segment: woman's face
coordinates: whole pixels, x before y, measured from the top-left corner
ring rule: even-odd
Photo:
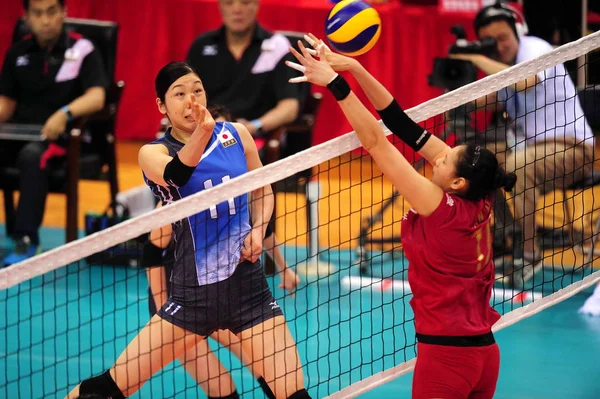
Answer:
[[[194,73],[189,73],[176,80],[169,88],[165,94],[165,99],[164,104],[159,98],[157,101],[159,111],[168,117],[173,127],[178,130],[191,133],[195,130],[197,123],[192,117],[191,112],[191,106],[193,102],[197,102],[206,107],[207,101],[205,92],[200,78]]]
[[[442,156],[436,159],[433,166],[433,171],[432,182],[441,188],[445,192],[455,192],[461,190],[466,185],[466,180],[456,176],[456,167],[459,157],[466,146],[457,146],[448,151],[445,156]]]

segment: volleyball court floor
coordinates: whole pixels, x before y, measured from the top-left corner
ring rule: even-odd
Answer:
[[[148,320],[147,279],[143,270],[124,267],[88,267],[83,264],[70,266],[4,291],[0,291],[0,308],[5,314],[0,320],[0,387],[0,398],[55,398],[57,387],[72,386],[78,379],[99,373],[109,367],[128,342]],[[351,251],[329,252],[327,260],[339,271],[325,278],[306,277],[293,299],[284,295],[274,278],[269,278],[269,283],[285,313],[297,342],[310,394],[315,398],[323,397],[355,382],[415,356],[412,312],[408,303],[410,296],[405,296],[401,290],[391,291],[369,288],[352,291],[341,283],[345,276],[358,276],[358,267],[352,266]],[[588,399],[600,397],[598,362],[600,358],[600,319],[578,314],[577,310],[591,293],[589,289],[568,300],[497,333],[496,337],[501,348],[501,369],[496,398],[551,398]],[[178,363],[174,362],[147,383],[133,398],[185,398],[206,397]],[[242,397],[264,397],[252,377],[226,350],[220,349],[219,356],[232,373],[239,392],[249,392]],[[364,398],[410,398],[412,372],[360,396]],[[388,258],[377,264],[377,273],[404,279],[405,259],[400,256],[394,259]],[[62,229],[43,228],[42,242],[51,247],[62,235]],[[291,263],[296,255],[302,258],[307,250],[288,246],[285,253]],[[556,289],[571,282],[571,277],[559,278],[554,273],[555,284],[546,285],[543,289]],[[544,279],[552,280],[552,272],[546,272]],[[7,244],[6,238],[0,235],[0,243]],[[58,391],[59,398],[67,391]]]

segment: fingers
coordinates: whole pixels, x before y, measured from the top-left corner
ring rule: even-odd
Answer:
[[[302,65],[290,61],[286,61],[286,65],[291,68],[296,70],[302,73],[305,73],[306,69],[306,67]]]
[[[306,67],[302,65],[290,61],[286,61],[286,65],[289,67],[302,73],[306,73]],[[289,79],[288,82],[293,83],[299,83],[308,81],[306,76],[299,76],[301,77],[297,77]],[[303,57],[299,54],[295,57],[300,60],[299,56],[300,57]],[[291,49],[292,50],[297,53],[295,50]]]
[[[311,33],[304,35],[304,39],[314,48],[317,43],[318,43],[318,39]]]
[[[326,50],[325,51],[326,46],[322,43],[318,45],[316,49],[318,57],[322,57],[324,54]]]
[[[304,39],[315,49],[316,49],[316,47],[320,45],[324,46],[325,52],[330,50],[330,48],[326,45],[324,41],[317,38],[314,34],[310,33],[308,35],[304,35]]]
[[[310,57],[312,58],[310,54],[302,42],[299,39],[298,44],[298,46],[300,49],[302,53],[305,58],[305,59]]]
[[[300,63],[304,65],[306,61],[303,55],[298,52],[297,50],[292,47],[289,48],[290,51]],[[300,44],[300,41],[299,42]]]
[[[287,81],[290,83],[300,83],[307,82],[308,80],[306,76],[303,76],[299,77],[291,78]]]

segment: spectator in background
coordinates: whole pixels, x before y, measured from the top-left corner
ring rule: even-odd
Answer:
[[[208,96],[208,105],[219,104],[228,108],[237,120],[245,125],[251,134],[255,137],[274,130],[296,120],[299,112],[300,91],[297,86],[288,83],[289,79],[296,76],[295,72],[286,67],[284,62],[293,58],[289,52],[290,42],[284,35],[271,33],[260,26],[256,19],[260,0],[219,0],[219,7],[223,21],[223,26],[217,30],[202,34],[192,43],[187,56],[187,61],[203,78]]]
[[[46,141],[28,142],[24,141],[4,142],[0,145],[0,167],[17,165],[21,172],[20,195],[16,214],[14,238],[16,242],[14,250],[2,260],[4,266],[23,261],[39,252],[39,228],[42,222],[48,188],[47,167],[64,167],[62,161],[67,150],[54,144],[61,134],[67,131],[74,119],[91,114],[103,108],[107,81],[100,55],[91,42],[75,32],[67,32],[64,27],[65,13],[65,0],[23,0],[25,20],[32,33],[10,48],[6,55],[0,76],[0,122],[22,123],[43,125],[41,132]],[[46,166],[48,158],[59,157]]]
[[[478,100],[477,105],[483,107],[491,105],[505,110],[516,129],[516,144],[503,154],[506,171],[516,173],[518,178],[515,188],[515,219],[520,224],[523,234],[523,243],[517,248],[522,251],[523,273],[528,279],[542,263],[542,254],[536,238],[537,225],[535,219],[536,202],[544,188],[546,192],[556,187],[562,187],[580,179],[591,170],[593,158],[593,132],[587,122],[580,104],[574,84],[563,65],[560,64],[547,70]],[[502,4],[498,3],[480,10],[475,19],[474,28],[479,39],[492,38],[497,41],[497,53],[492,59],[482,55],[455,55],[454,57],[470,61],[489,76],[512,66],[535,58],[552,50],[552,46],[541,38],[519,35],[514,11]]]

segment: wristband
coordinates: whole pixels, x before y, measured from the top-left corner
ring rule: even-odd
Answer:
[[[68,105],[66,105],[62,107],[59,109],[65,113],[67,117],[67,121],[70,122],[74,119],[74,118],[70,110],[69,109]]]
[[[347,82],[342,76],[338,74],[327,86],[327,87],[334,96],[337,101],[342,101],[350,94],[351,90],[350,86]]]
[[[163,178],[167,184],[176,187],[180,187],[186,184],[192,175],[196,167],[194,166],[188,166],[182,163],[177,153],[173,158],[166,166],[163,174]]]
[[[425,144],[432,135],[411,119],[401,108],[395,99],[384,109],[377,111],[386,127],[396,136],[409,146],[415,151],[419,151]]]
[[[263,124],[259,119],[255,119],[250,122],[250,123],[255,127],[257,132],[260,132],[263,126]]]

